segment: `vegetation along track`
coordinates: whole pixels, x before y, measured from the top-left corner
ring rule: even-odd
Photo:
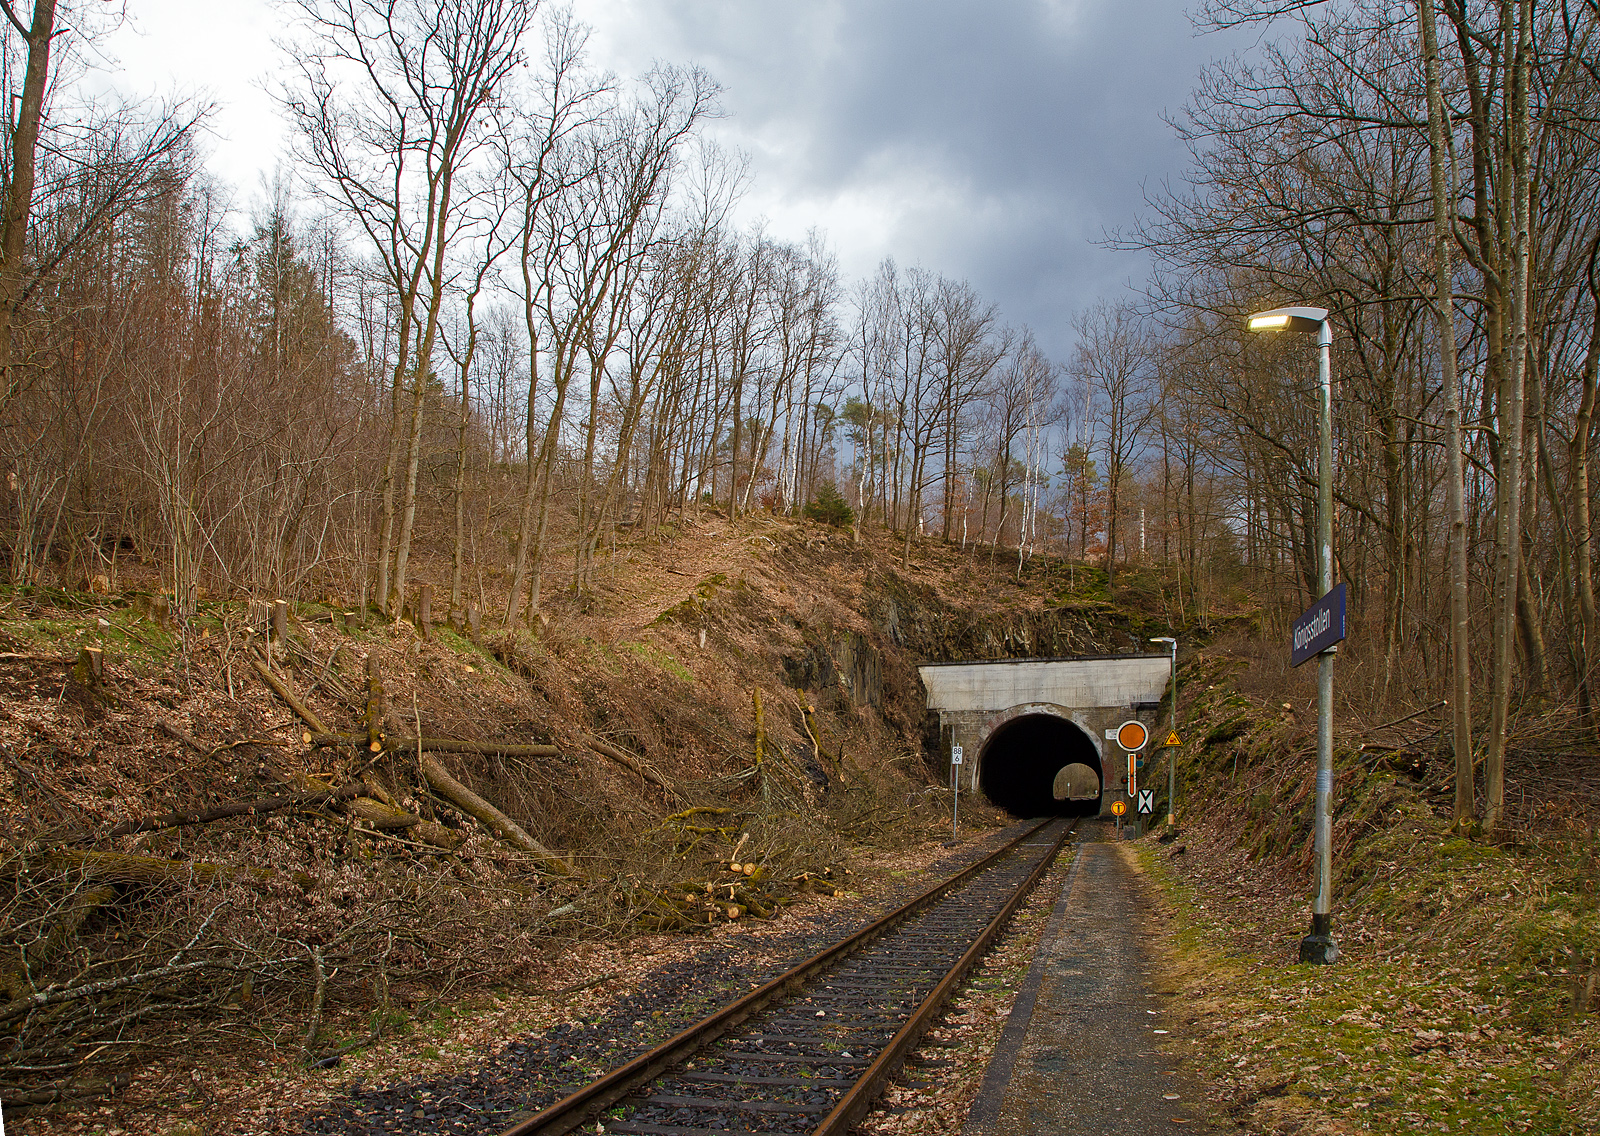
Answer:
[[[581,1126],[599,1123],[610,1136],[690,1136],[710,1132],[843,1133],[856,1122],[1049,866],[1073,827],[1059,818],[1036,825],[990,855],[713,1014],[687,1030],[506,1131],[505,1136],[559,1136]]]

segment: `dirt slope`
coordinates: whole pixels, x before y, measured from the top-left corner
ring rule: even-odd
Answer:
[[[291,606],[287,641],[269,641],[267,608],[244,600],[208,603],[185,627],[163,626],[143,594],[101,596],[18,589],[0,594],[0,833],[7,859],[0,903],[10,943],[0,1026],[12,1041],[0,1064],[0,1096],[9,1114],[31,1102],[36,1130],[77,1122],[108,1092],[131,1100],[153,1056],[176,1076],[199,1052],[246,1069],[261,1060],[338,1061],[486,988],[509,992],[560,985],[565,945],[660,929],[782,916],[786,906],[868,887],[875,859],[896,849],[931,849],[948,831],[940,777],[923,756],[924,709],[914,666],[921,659],[1124,649],[1142,629],[1137,620],[1072,594],[1073,578],[1039,562],[990,564],[986,552],[920,546],[908,562],[886,537],[761,516],[734,521],[709,511],[613,558],[588,595],[550,597],[536,633],[486,628],[481,641],[371,616],[347,627],[339,594]],[[479,742],[483,753],[307,744],[308,724],[258,677],[252,659],[268,668],[329,732]],[[431,762],[577,869],[560,875],[473,818],[425,767]],[[368,663],[382,679],[381,713],[369,720]],[[78,667],[84,647],[103,653],[103,676]],[[258,811],[187,824],[251,801]],[[422,563],[420,578],[448,579],[447,566]],[[735,853],[753,875],[728,875]]]

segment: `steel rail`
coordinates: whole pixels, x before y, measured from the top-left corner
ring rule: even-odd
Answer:
[[[1054,817],[1032,827],[953,876],[933,886],[911,900],[635,1058],[615,1068],[571,1094],[504,1131],[501,1136],[563,1136],[678,1063],[685,1060],[789,990],[799,989],[811,975],[849,956],[997,862],[1051,823]],[[1051,851],[979,937],[986,944],[1052,861],[1074,826],[1067,825]],[[891,1048],[908,1035],[899,1052],[901,1057],[926,1027],[932,1015],[924,1012],[931,998],[912,1016],[923,1025],[908,1036],[909,1023],[891,1041]],[[867,1069],[880,1086],[897,1065],[898,1059],[879,1068],[882,1057]],[[976,942],[956,965],[962,974],[983,951]],[[949,975],[937,987],[947,995],[956,985]],[[863,1112],[872,1097],[859,1098]]]
[[[1036,884],[1049,870],[1075,825],[1068,824],[1063,829],[1050,852],[1044,856],[954,966],[937,985],[851,1088],[847,1090],[832,1110],[813,1131],[813,1136],[837,1136],[846,1132],[864,1116],[879,1093],[936,1018],[975,962],[983,955]]]

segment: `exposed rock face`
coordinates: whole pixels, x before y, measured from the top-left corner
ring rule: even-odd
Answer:
[[[851,706],[881,708],[883,703],[883,656],[866,635],[858,632],[827,633],[818,641],[808,640],[806,653],[785,657],[784,666],[789,682],[797,688],[817,691],[838,690]]]
[[[1125,611],[1100,603],[1071,603],[1049,608],[1022,609],[985,603],[968,607],[956,606],[938,594],[887,572],[875,575],[861,597],[859,610],[870,630],[842,630],[833,625],[807,626],[800,618],[793,621],[803,641],[803,650],[787,652],[782,661],[789,685],[816,693],[820,702],[836,691],[839,710],[869,708],[883,711],[907,697],[921,710],[921,687],[912,669],[916,663],[1125,653],[1145,650],[1146,631]],[[907,678],[917,691],[902,690]]]
[[[1146,650],[1145,631],[1127,611],[1102,602],[1075,602],[1042,609],[1023,610],[986,604],[973,607],[954,607],[930,590],[919,588],[891,574],[883,575],[869,600],[866,614],[889,642],[909,650],[919,661],[931,662],[1125,653]]]

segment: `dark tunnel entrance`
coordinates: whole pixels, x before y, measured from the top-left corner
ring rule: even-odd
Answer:
[[[990,802],[1017,817],[1057,815],[1095,815],[1099,814],[1102,772],[1099,757],[1091,740],[1072,722],[1049,714],[1025,714],[1003,724],[991,735],[981,754],[979,786]]]

